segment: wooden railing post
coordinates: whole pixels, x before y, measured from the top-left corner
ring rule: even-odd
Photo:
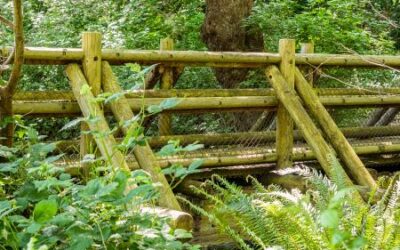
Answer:
[[[101,49],[101,39],[102,41],[101,33],[95,32],[84,32],[82,35],[82,47],[84,54],[82,64],[85,77],[88,83],[94,96],[97,96],[101,91],[101,58],[102,54]],[[81,123],[81,132],[80,153],[82,158],[87,154],[91,153],[95,145],[93,139],[91,135],[85,134],[85,131],[89,131],[89,127],[87,123]]]
[[[301,66],[301,68],[300,68],[305,76],[308,83],[312,86],[314,86],[314,69],[310,66]],[[314,43],[312,42],[308,42],[310,43],[302,43],[301,46],[301,54],[312,54],[315,52]]]
[[[286,168],[292,166],[293,137],[293,133],[294,127],[293,122],[289,114],[282,103],[279,103],[277,113],[277,132],[276,143],[278,160],[277,161],[277,168]],[[281,39],[279,42],[279,53],[282,58],[280,65],[280,70],[286,81],[290,89],[294,89],[295,73],[295,40],[291,39]]]
[[[158,125],[159,129],[159,135],[162,136],[167,135],[171,135],[172,133],[171,122],[171,115],[169,114],[160,114],[159,119]],[[162,70],[163,70],[161,79],[160,88],[165,90],[170,89],[173,87],[173,70],[171,67],[167,67],[163,66]],[[160,41],[160,49],[161,51],[168,50],[173,50],[174,48],[174,41],[170,38],[165,38]]]

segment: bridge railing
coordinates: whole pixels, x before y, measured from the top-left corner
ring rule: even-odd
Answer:
[[[189,144],[195,142],[205,144],[205,149],[192,153],[163,158],[159,158],[160,166],[165,167],[173,163],[180,163],[187,165],[197,158],[204,159],[203,167],[214,170],[218,167],[237,167],[235,173],[242,174],[250,169],[255,173],[264,173],[266,164],[276,162],[279,157],[276,151],[277,126],[274,121],[274,114],[280,105],[274,89],[269,87],[266,79],[262,79],[266,82],[257,88],[222,89],[218,88],[206,89],[175,89],[171,86],[163,89],[152,89],[128,91],[125,95],[132,110],[136,111],[160,103],[169,98],[175,98],[177,102],[175,106],[163,112],[163,114],[172,114],[172,119],[167,124],[169,133],[159,133],[163,129],[157,121],[149,119],[147,126],[149,142],[153,149],[159,148],[171,140],[179,140],[181,144]],[[128,63],[137,63],[143,65],[160,65],[160,74],[164,75],[170,68],[187,68],[200,67],[208,69],[215,68],[237,69],[242,68],[264,69],[269,65],[281,65],[284,60],[283,53],[236,52],[181,51],[168,50],[168,46],[164,50],[156,50],[100,49],[98,53],[101,60],[116,66]],[[400,106],[400,88],[347,88],[314,88],[321,102],[325,107],[334,112],[344,109],[364,109],[369,111],[378,108],[388,109]],[[81,116],[81,111],[72,91],[22,91],[15,94],[13,105],[14,113],[36,117],[70,117]],[[346,137],[353,143],[355,150],[359,155],[366,156],[366,162],[372,165],[387,160],[373,156],[377,154],[391,154],[400,152],[400,145],[395,137],[400,135],[400,126],[377,126],[369,127],[360,122],[359,124],[341,128]],[[369,68],[394,70],[400,66],[400,56],[384,55],[311,54],[297,53],[292,55],[294,60],[293,65],[308,68],[310,74],[320,69],[333,67],[360,68]],[[81,64],[85,57],[85,48],[48,48],[26,47],[24,55],[26,65],[67,65],[73,63]],[[289,147],[290,156],[293,161],[307,161],[315,159],[315,155],[304,142],[302,134],[297,128],[293,128],[294,145]],[[61,149],[66,150],[77,144],[75,139],[58,144]],[[6,58],[12,52],[12,48],[3,48],[0,55]],[[181,123],[195,127],[191,129],[173,129]],[[209,117],[200,120],[203,124],[190,123],[195,117]],[[252,165],[252,168],[239,168],[245,165]],[[210,124],[213,120],[219,120],[214,125]],[[242,125],[246,122],[256,126]],[[111,111],[105,106],[106,114]],[[360,138],[367,140],[361,143]],[[168,78],[159,81],[168,81]]]

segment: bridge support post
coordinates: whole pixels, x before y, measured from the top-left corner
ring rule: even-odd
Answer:
[[[165,113],[159,115],[158,128],[159,126],[159,135],[162,136],[167,135],[171,135],[172,133],[171,120],[171,114],[165,114]],[[173,74],[173,68],[164,66],[162,66],[162,70],[163,70],[160,83],[160,89],[165,89],[163,90],[171,89],[173,86],[174,79]],[[169,50],[173,50],[174,48],[174,41],[170,38],[165,38],[160,41],[160,50],[162,51]]]
[[[276,131],[277,129],[276,139],[277,157],[278,155],[277,166],[279,168],[287,168],[292,166],[293,137],[293,132],[294,128],[293,121],[285,107],[281,102],[278,103],[277,118],[277,124]],[[280,69],[289,89],[294,89],[294,81],[295,59],[295,40],[291,39],[283,39],[279,41],[279,53],[282,58],[280,65]]]
[[[88,84],[89,85],[94,96],[97,96],[101,91],[101,63],[102,51],[101,53],[102,45],[101,43],[102,37],[101,33],[95,32],[84,32],[82,35],[82,47],[84,55],[83,62],[82,60],[83,71]],[[80,150],[81,160],[86,155],[94,152],[95,142],[94,144],[93,137],[89,134],[87,134],[89,130],[89,126],[85,121],[81,125],[81,131]],[[82,173],[86,176],[89,174],[86,172]]]

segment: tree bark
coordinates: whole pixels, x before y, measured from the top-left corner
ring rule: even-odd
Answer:
[[[13,0],[14,12],[13,10],[14,21],[13,25],[15,45],[14,54],[14,63],[7,85],[0,88],[0,119],[3,120],[13,117],[12,104],[12,98],[15,92],[17,84],[20,78],[23,63],[24,59],[24,42],[23,23],[22,4],[22,0]],[[14,123],[10,121],[5,128],[1,129],[0,133],[1,137],[5,137],[5,139],[0,139],[0,144],[2,144],[10,147],[12,146],[14,130]]]
[[[253,0],[206,0],[206,15],[205,20],[202,26],[201,33],[202,40],[207,44],[209,50],[214,51],[263,51],[263,40],[262,33],[256,29],[247,27],[243,24],[244,19],[250,15],[253,5]],[[215,69],[215,74],[217,79],[224,88],[234,88],[247,77],[248,69]]]
[[[262,34],[258,29],[251,27],[246,27],[243,22],[251,13],[254,0],[206,0],[206,16],[201,29],[201,36],[210,51],[263,51],[263,38]],[[246,79],[249,69],[241,69],[219,68],[214,70],[216,78],[223,88],[229,89],[238,87],[240,83]],[[256,113],[243,112],[234,115],[234,123],[236,130],[241,131],[249,130],[253,125],[260,113]]]

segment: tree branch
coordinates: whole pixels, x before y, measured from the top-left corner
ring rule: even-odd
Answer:
[[[3,98],[11,98],[15,91],[22,69],[24,58],[24,41],[23,26],[22,5],[21,0],[13,0],[14,8],[14,37],[15,43],[14,62],[10,77],[6,86],[1,89],[0,93]]]
[[[4,61],[0,67],[0,77],[4,71],[8,69],[8,66],[11,62],[13,58],[14,54],[15,48],[13,48],[7,59]]]
[[[14,30],[14,25],[11,21],[0,15],[0,22],[7,26],[8,27],[12,30]]]

